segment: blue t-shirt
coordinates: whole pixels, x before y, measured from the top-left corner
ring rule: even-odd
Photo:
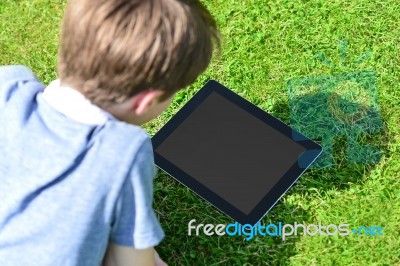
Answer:
[[[142,128],[119,121],[111,117],[102,125],[92,125],[79,122],[67,117],[50,106],[43,98],[44,85],[39,82],[30,70],[22,66],[0,67],[0,266],[31,265],[49,266],[68,265],[97,266],[101,263],[110,240],[117,244],[141,249],[157,245],[163,238],[164,234],[152,208],[153,192],[153,179],[156,173],[150,137]]]

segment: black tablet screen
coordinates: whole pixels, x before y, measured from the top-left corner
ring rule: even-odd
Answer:
[[[253,209],[297,160],[300,154],[306,150],[305,148],[249,113],[213,91],[155,150],[156,152],[244,213],[249,214]]]

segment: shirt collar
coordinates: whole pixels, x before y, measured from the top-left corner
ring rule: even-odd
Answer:
[[[81,123],[99,125],[104,125],[108,119],[113,118],[110,114],[90,102],[83,94],[76,90],[70,87],[60,85],[60,80],[54,80],[46,87],[43,93],[43,97],[45,101],[55,109],[66,116]]]

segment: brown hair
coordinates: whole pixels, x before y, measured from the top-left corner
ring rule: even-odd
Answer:
[[[215,44],[219,47],[219,36],[214,19],[205,7],[197,0],[70,0],[65,11],[61,35],[61,43],[59,52],[58,73],[61,82],[80,90],[90,100],[95,104],[103,106],[113,103],[121,103],[141,91],[154,88],[166,91],[162,101],[177,91],[192,83],[209,65]]]

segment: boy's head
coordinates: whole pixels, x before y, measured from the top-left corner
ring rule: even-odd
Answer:
[[[79,90],[90,100],[101,107],[105,107],[123,103],[135,96],[152,91],[152,95],[157,97],[157,102],[165,102],[177,91],[194,82],[198,75],[206,69],[210,61],[215,44],[220,45],[215,21],[205,7],[197,0],[70,0],[65,11],[61,35],[61,41],[59,53],[58,74],[62,84],[68,85]]]

